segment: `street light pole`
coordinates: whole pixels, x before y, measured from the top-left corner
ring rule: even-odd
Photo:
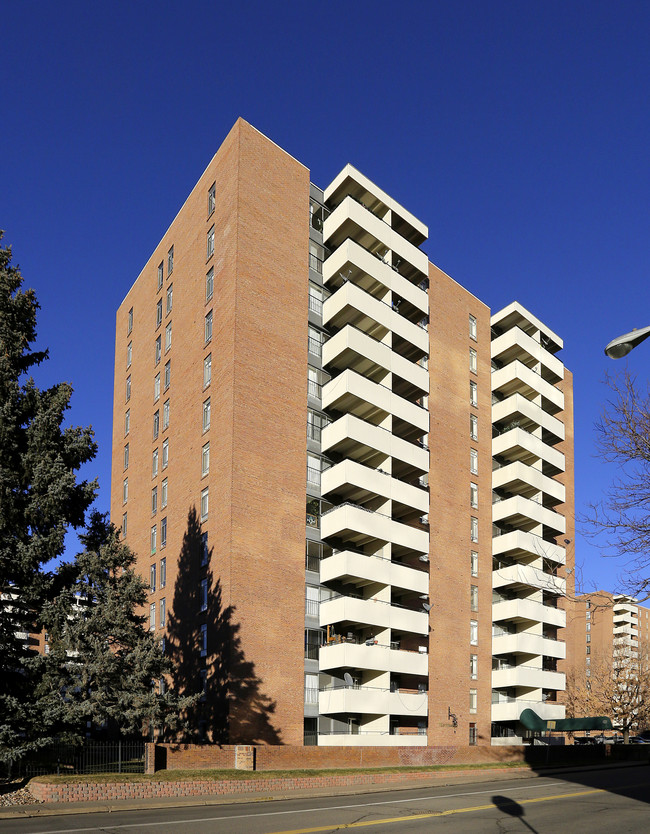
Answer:
[[[637,329],[618,337],[611,341],[605,348],[605,352],[608,357],[614,359],[622,358],[628,354],[638,345],[650,336],[650,327],[646,327],[642,329]]]

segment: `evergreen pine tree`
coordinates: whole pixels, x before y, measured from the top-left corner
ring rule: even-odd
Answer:
[[[12,265],[12,249],[0,247],[0,760],[12,760],[38,741],[40,718],[33,704],[33,684],[25,635],[32,631],[47,593],[48,577],[43,568],[49,561],[63,553],[66,529],[83,526],[86,512],[95,495],[96,484],[77,480],[76,473],[80,466],[94,457],[96,449],[91,428],[63,427],[64,415],[69,406],[72,389],[67,382],[40,391],[28,374],[48,357],[48,352],[31,349],[36,337],[36,314],[39,307],[33,290],[22,291],[23,280],[18,268]]]
[[[161,731],[179,725],[181,714],[197,697],[179,698],[165,683],[171,671],[171,662],[152,632],[144,629],[146,618],[139,613],[148,601],[146,582],[133,569],[135,555],[120,538],[117,529],[101,514],[93,513],[85,534],[80,537],[85,549],[72,563],[63,565],[57,575],[62,588],[44,611],[43,620],[49,634],[50,653],[40,659],[41,677],[36,694],[45,723],[53,727],[58,737],[74,741],[82,739],[90,726],[94,735],[140,735],[147,730]]]

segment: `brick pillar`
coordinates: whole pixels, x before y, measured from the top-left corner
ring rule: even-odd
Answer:
[[[250,745],[237,745],[235,748],[235,769],[250,770],[255,770],[255,748]]]
[[[145,774],[151,775],[155,773],[155,751],[156,747],[155,743],[147,742],[145,744],[144,769]]]

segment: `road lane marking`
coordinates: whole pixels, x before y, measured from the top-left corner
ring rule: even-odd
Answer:
[[[185,825],[186,824],[237,820],[250,818],[341,810],[408,803],[487,794],[494,794],[497,783],[491,783],[495,786],[488,790],[466,792],[365,803],[355,803],[346,805],[297,809],[224,816],[214,816],[203,818],[178,819],[168,822],[164,821],[114,824],[107,826],[111,829],[121,829]],[[32,832],[29,834],[82,834],[106,830],[107,824],[97,826],[78,828],[70,828]],[[507,792],[559,786],[565,783],[558,782],[507,787]],[[613,792],[640,787],[647,787],[646,783],[618,786]],[[110,812],[98,810],[92,813],[125,813],[128,809],[114,809]],[[547,798],[534,798],[536,799],[521,800],[520,804],[545,800]],[[140,813],[149,809],[141,808],[134,811]],[[170,806],[168,810],[178,810],[178,806]],[[150,809],[153,810],[165,810],[164,806]],[[436,811],[434,815],[442,815],[445,813]],[[33,820],[35,816],[23,818]],[[0,832],[2,824],[3,820],[0,820]],[[274,834],[284,834],[282,831]],[[406,819],[404,816],[397,819]],[[134,812],[128,808],[129,813]]]
[[[333,824],[322,826],[289,830],[278,832],[272,832],[272,834],[318,834],[318,832],[328,832],[379,825],[449,816],[457,814],[498,809],[511,805],[521,805],[562,799],[579,797],[606,792],[606,789],[593,789],[591,790],[522,800],[518,803],[514,800],[510,802],[502,802],[498,807],[493,803],[486,805],[457,809],[451,809],[435,812],[429,812],[420,814],[374,820],[349,823]]]

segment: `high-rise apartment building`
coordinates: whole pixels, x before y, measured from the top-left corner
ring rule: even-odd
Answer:
[[[650,644],[650,608],[641,605],[632,597],[600,590],[579,596],[576,601],[573,634],[576,646],[575,651],[576,674],[589,678],[594,670],[603,666],[610,667],[615,663],[634,664],[638,659],[640,653],[647,654]],[[647,659],[643,661],[646,668]]]
[[[459,745],[517,741],[525,731],[519,714],[530,705],[543,717],[560,716],[554,693],[564,687],[563,599],[570,576],[573,513],[571,378],[555,355],[562,340],[517,303],[496,314],[431,263],[421,248],[429,232],[423,223],[349,164],[324,191],[310,183],[309,170],[241,119],[209,164],[117,312],[111,515],[138,556],[138,568],[151,582],[149,622],[177,663],[179,685],[205,692],[196,712],[197,732],[217,740],[326,745]]]

